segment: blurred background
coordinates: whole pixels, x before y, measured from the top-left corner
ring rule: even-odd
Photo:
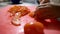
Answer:
[[[37,0],[22,0],[19,2],[23,4],[21,5],[30,5],[28,6],[33,5],[38,5]],[[0,0],[0,7],[3,7],[7,5],[11,5],[11,0]]]

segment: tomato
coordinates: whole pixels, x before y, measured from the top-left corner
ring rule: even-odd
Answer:
[[[7,11],[9,12],[13,15],[14,15],[19,12],[21,13],[21,16],[23,16],[29,13],[30,11],[27,7],[23,6],[14,6]]]
[[[11,17],[13,16],[11,24],[12,23],[13,25],[20,26],[20,22],[19,18],[20,18],[25,15],[27,15],[30,11],[27,7],[23,6],[14,6],[7,11],[11,13],[11,14],[10,18]]]
[[[27,34],[44,34],[44,33],[43,30],[44,32],[44,27],[42,23],[38,22],[33,23],[32,21],[31,23],[29,23],[25,24],[24,29],[24,33]]]

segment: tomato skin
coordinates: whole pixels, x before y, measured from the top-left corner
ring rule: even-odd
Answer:
[[[44,31],[44,27],[43,24],[39,23],[41,22],[36,22],[34,23],[29,23],[25,24],[24,29],[24,33],[27,34],[44,34],[43,29]]]
[[[12,19],[11,24],[13,24],[15,26],[20,26],[21,24],[20,20],[15,20],[17,21],[13,20]]]

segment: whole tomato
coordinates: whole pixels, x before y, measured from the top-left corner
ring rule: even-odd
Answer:
[[[38,22],[33,22],[35,23],[32,22],[30,23],[25,24],[24,29],[24,33],[27,34],[44,34],[44,27],[42,23]]]

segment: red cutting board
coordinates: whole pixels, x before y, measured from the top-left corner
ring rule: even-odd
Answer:
[[[8,12],[9,8],[10,8],[14,5],[8,5],[8,6],[1,8],[0,9],[0,34],[24,34],[23,27],[25,23],[27,23],[35,21],[34,18],[32,18],[27,15],[23,16],[21,19],[21,21],[22,25],[20,26],[15,26],[12,24],[11,23],[11,19],[13,18],[10,17],[10,13]],[[48,29],[44,29],[44,33],[47,34],[60,34],[60,30],[54,30]],[[36,7],[37,6],[26,6],[32,11],[34,11]]]

